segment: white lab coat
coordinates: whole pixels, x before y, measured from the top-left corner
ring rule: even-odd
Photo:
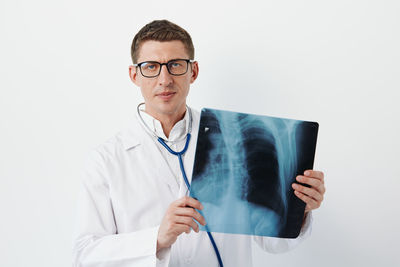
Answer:
[[[186,187],[183,181],[178,184],[175,177],[162,154],[158,142],[144,130],[137,116],[133,116],[129,126],[115,136],[93,150],[88,158],[83,174],[78,210],[75,241],[73,251],[73,267],[95,267],[174,266],[218,266],[218,261],[206,232],[181,234],[171,248],[162,250],[156,256],[156,248],[158,229],[169,204],[186,194]],[[230,267],[252,266],[252,246],[255,242],[264,250],[274,253],[284,252],[294,247],[311,233],[311,214],[309,214],[298,238],[288,239],[217,233],[212,233],[225,266]],[[192,138],[184,158],[185,169],[190,183],[193,166],[200,116],[199,112],[193,110],[193,123]]]

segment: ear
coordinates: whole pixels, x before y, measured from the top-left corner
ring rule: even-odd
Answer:
[[[137,72],[137,67],[136,67],[132,65],[130,65],[129,68],[129,75],[132,82],[139,87],[140,87],[140,84],[137,78],[138,73]]]
[[[191,74],[190,84],[191,83],[192,83],[197,79],[199,71],[198,62],[196,61],[192,63]]]

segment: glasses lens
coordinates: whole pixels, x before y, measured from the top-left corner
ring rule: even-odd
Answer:
[[[168,63],[168,68],[171,74],[177,75],[181,75],[185,73],[186,73],[187,69],[188,69],[188,65],[187,61],[183,60],[173,60]]]
[[[145,62],[140,65],[140,66],[142,73],[145,76],[156,76],[159,74],[160,64],[155,62]]]

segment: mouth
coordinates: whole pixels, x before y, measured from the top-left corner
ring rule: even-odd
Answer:
[[[161,98],[163,100],[168,100],[172,98],[176,93],[177,92],[161,92],[163,93],[156,94],[156,96]]]

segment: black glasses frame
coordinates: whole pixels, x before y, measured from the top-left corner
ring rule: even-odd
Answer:
[[[168,71],[168,73],[174,76],[180,76],[186,74],[188,70],[189,64],[195,62],[195,60],[185,59],[172,59],[165,63],[161,63],[156,61],[145,61],[140,63],[134,64],[132,65],[135,67],[139,67],[140,71],[142,75],[143,76],[147,78],[153,78],[159,76],[161,72],[162,66],[165,65]],[[171,73],[170,68],[169,70],[169,65],[172,61],[173,62],[178,60],[182,60],[187,62],[187,67],[185,72],[181,74],[175,74]],[[143,74],[141,66],[146,63],[148,63],[159,64],[160,66],[159,71],[157,75],[148,76]]]

